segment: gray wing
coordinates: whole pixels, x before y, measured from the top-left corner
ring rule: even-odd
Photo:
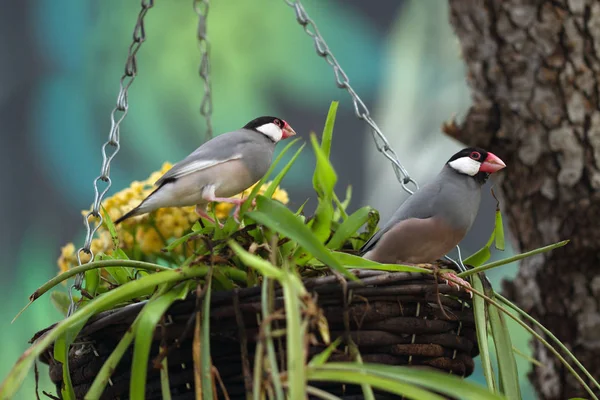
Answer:
[[[167,182],[175,180],[182,177],[232,160],[241,159],[243,154],[244,145],[251,141],[257,134],[253,132],[245,129],[235,131],[222,134],[206,142],[185,158],[176,164],[160,178],[156,181],[155,185],[159,186]]]
[[[429,218],[434,215],[436,204],[437,195],[442,190],[442,182],[437,179],[432,182],[422,187],[412,195],[398,208],[389,221],[364,244],[360,250],[360,254],[364,254],[372,249],[386,232],[387,232],[396,224],[401,221],[411,218],[415,218],[422,219]]]

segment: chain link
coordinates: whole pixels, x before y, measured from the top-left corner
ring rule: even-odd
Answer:
[[[212,98],[210,72],[210,63],[209,52],[210,48],[207,33],[207,17],[210,4],[209,0],[193,0],[193,6],[198,18],[197,36],[201,57],[199,69],[199,75],[204,84],[204,94],[200,108],[200,114],[205,118],[207,131],[206,132],[207,139],[212,138],[212,125],[211,121],[212,109]]]
[[[299,0],[284,0],[287,4],[295,10],[297,22],[302,26],[307,34],[313,39],[316,51],[319,56],[323,57],[328,64],[332,67],[335,77],[336,83],[339,88],[344,89],[350,94],[353,102],[356,117],[366,122],[371,127],[371,133],[377,149],[380,152],[391,162],[396,176],[402,187],[407,193],[412,194],[417,190],[419,186],[400,162],[395,152],[387,139],[370,115],[369,110],[361,99],[351,86],[348,77],[330,50],[324,39],[321,35],[315,23],[309,16],[302,5]],[[409,188],[409,184],[412,184],[413,188]]]
[[[91,211],[87,213],[84,219],[86,234],[84,245],[77,252],[78,265],[86,264],[81,259],[82,253],[88,254],[90,258],[86,263],[94,261],[94,255],[91,249],[91,243],[96,232],[103,222],[103,218],[100,212],[101,202],[113,183],[110,178],[110,164],[120,149],[120,125],[128,112],[128,90],[137,75],[137,65],[136,56],[142,44],[147,39],[144,24],[144,18],[149,9],[154,5],[154,0],[142,0],[140,10],[133,33],[133,40],[129,48],[124,73],[120,80],[120,87],[115,107],[111,113],[111,126],[107,142],[102,147],[102,155],[103,159],[100,175],[93,181],[94,191],[94,199]],[[75,281],[69,291],[70,306],[67,314],[72,315],[76,308],[72,293],[73,289],[81,290],[84,274],[80,273],[75,277]]]

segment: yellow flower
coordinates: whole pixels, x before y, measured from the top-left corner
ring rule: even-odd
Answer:
[[[61,273],[67,271],[71,268],[77,264],[77,259],[75,253],[76,249],[73,243],[69,243],[61,248],[61,254],[58,259],[57,262]]]
[[[145,254],[149,254],[158,253],[165,245],[162,239],[156,230],[152,227],[138,230],[136,236],[136,240],[140,246],[140,250]]]

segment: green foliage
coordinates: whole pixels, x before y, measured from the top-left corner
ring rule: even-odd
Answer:
[[[329,400],[336,397],[310,385],[311,381],[333,381],[361,386],[366,399],[374,399],[373,390],[381,390],[411,398],[438,400],[442,395],[467,399],[520,399],[520,391],[512,343],[506,324],[508,318],[515,320],[552,350],[562,362],[567,363],[553,347],[507,309],[503,304],[525,316],[523,312],[492,291],[481,271],[567,244],[563,242],[501,261],[487,264],[494,242],[497,249],[504,249],[504,237],[500,212],[496,211],[496,227],[484,248],[465,260],[473,269],[460,275],[471,277],[475,297],[473,304],[477,333],[487,388],[466,382],[458,377],[431,371],[363,363],[355,344],[347,343],[355,363],[329,363],[330,354],[341,344],[341,337],[331,342],[328,324],[315,300],[303,285],[302,277],[335,273],[356,279],[348,270],[355,269],[432,273],[432,270],[412,265],[383,265],[351,254],[375,232],[379,218],[377,211],[364,206],[348,216],[346,210],[352,194],[349,187],[342,203],[335,194],[336,174],[329,160],[337,103],[332,103],[320,143],[313,134],[310,141],[317,160],[312,182],[319,201],[315,213],[310,219],[302,215],[303,205],[296,213],[270,197],[301,154],[304,146],[299,147],[263,196],[257,194],[259,189],[295,142],[290,143],[277,157],[268,173],[254,189],[242,208],[242,223],[229,218],[222,227],[197,223],[180,238],[164,240],[163,252],[151,255],[124,251],[119,247],[118,232],[106,212],[104,220],[114,244],[112,255],[99,255],[96,261],[73,268],[50,280],[31,295],[30,304],[61,283],[80,273],[85,273],[85,293],[76,312],[58,323],[34,344],[18,361],[0,387],[0,399],[12,397],[27,375],[35,359],[53,344],[55,358],[63,362],[65,386],[62,394],[65,399],[74,399],[67,359],[69,347],[88,319],[102,311],[116,308],[132,302],[146,301],[145,305],[98,373],[85,398],[99,398],[116,366],[133,342],[133,356],[130,398],[142,399],[145,388],[150,347],[157,324],[174,301],[182,299],[200,282],[203,298],[202,310],[197,315],[194,343],[194,366],[199,389],[205,398],[213,398],[214,381],[210,353],[210,301],[212,290],[227,290],[261,285],[262,335],[265,339],[258,342],[254,364],[254,389],[248,396],[258,400],[265,397],[266,385],[276,399],[304,399],[307,392]],[[270,318],[274,311],[275,283],[281,288],[284,300],[286,365],[284,371],[279,370]],[[307,352],[308,326],[316,326],[327,348],[309,361]],[[169,380],[166,358],[162,358],[161,389],[165,398],[169,398]],[[55,291],[51,298],[63,311],[67,304],[64,293]],[[594,398],[592,391],[572,367],[570,370]],[[575,359],[579,367],[598,389],[598,384]],[[498,360],[494,365],[491,355],[491,342]],[[254,198],[257,207],[250,211]]]

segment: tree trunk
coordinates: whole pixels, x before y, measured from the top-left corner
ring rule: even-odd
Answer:
[[[507,168],[496,183],[501,190],[504,211],[508,218],[515,246],[519,251],[526,251],[564,239],[572,240],[566,247],[522,261],[517,279],[504,285],[506,294],[566,343],[593,376],[600,377],[600,112],[599,106],[600,56],[600,0],[450,0],[450,20],[461,43],[463,57],[468,67],[468,81],[472,90],[473,104],[466,118],[460,125],[452,124],[444,128],[446,133],[467,144],[480,146],[496,153],[506,162]],[[530,376],[541,399],[565,399],[577,396],[587,397],[580,385],[541,344],[534,342],[535,356],[544,366],[535,368]]]

